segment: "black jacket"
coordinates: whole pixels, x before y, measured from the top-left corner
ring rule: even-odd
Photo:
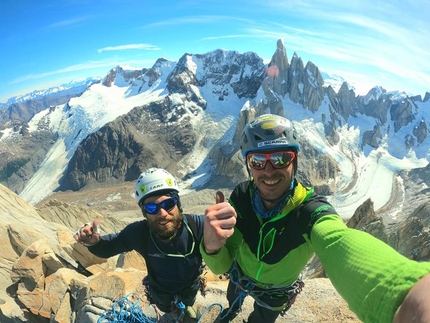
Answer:
[[[145,259],[148,271],[149,283],[153,287],[166,292],[176,293],[190,286],[200,274],[200,269],[202,261],[202,257],[199,250],[199,245],[203,235],[203,217],[196,215],[184,215],[186,225],[182,225],[174,239],[168,243],[159,240],[155,235],[151,233],[146,220],[135,222],[127,225],[121,232],[102,236],[98,243],[88,248],[90,252],[99,257],[106,258],[125,252],[134,250],[140,253]]]

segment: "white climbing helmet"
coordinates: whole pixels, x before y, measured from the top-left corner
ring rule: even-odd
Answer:
[[[168,172],[166,170],[159,168],[151,168],[141,173],[136,182],[135,187],[135,198],[137,203],[143,201],[143,199],[155,194],[152,193],[158,193],[163,196],[165,193],[161,191],[170,192],[174,192],[178,193],[179,190],[176,179]]]

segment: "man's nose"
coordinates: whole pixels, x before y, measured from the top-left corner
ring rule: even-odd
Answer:
[[[159,215],[163,217],[164,217],[168,216],[168,212],[162,207],[160,205]]]
[[[271,172],[274,170],[275,170],[275,169],[271,161],[269,159],[268,161],[267,159],[266,164],[264,168],[264,171]]]

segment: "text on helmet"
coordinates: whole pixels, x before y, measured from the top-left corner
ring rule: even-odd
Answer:
[[[275,140],[270,140],[258,143],[258,147],[261,147],[271,145],[287,145],[290,143],[286,140],[282,140],[279,139]]]

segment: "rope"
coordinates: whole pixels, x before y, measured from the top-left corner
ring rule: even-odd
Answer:
[[[201,323],[203,322],[202,319],[203,319],[205,314],[211,309],[216,306],[219,306],[220,308],[220,312],[221,314],[224,309],[223,305],[220,303],[213,303],[211,304],[205,308],[205,309],[202,313],[197,323]],[[220,319],[222,319],[221,316]]]
[[[241,288],[237,295],[237,296],[231,305],[228,309],[228,311],[219,319],[222,319],[228,316],[236,303],[238,302],[239,304],[238,308],[236,311],[237,313],[241,312],[242,308],[243,302],[245,298],[249,293],[248,289],[247,288],[243,289]],[[237,286],[241,287],[239,284],[234,282]],[[247,286],[245,287],[248,287],[248,283]]]
[[[141,308],[139,305],[140,300],[140,296],[136,293],[130,293],[130,294],[122,298],[116,300],[113,305],[112,309],[104,312],[101,315],[97,322],[98,323],[155,323],[157,322],[152,320],[143,313]],[[129,300],[129,296],[137,298],[134,302]]]

